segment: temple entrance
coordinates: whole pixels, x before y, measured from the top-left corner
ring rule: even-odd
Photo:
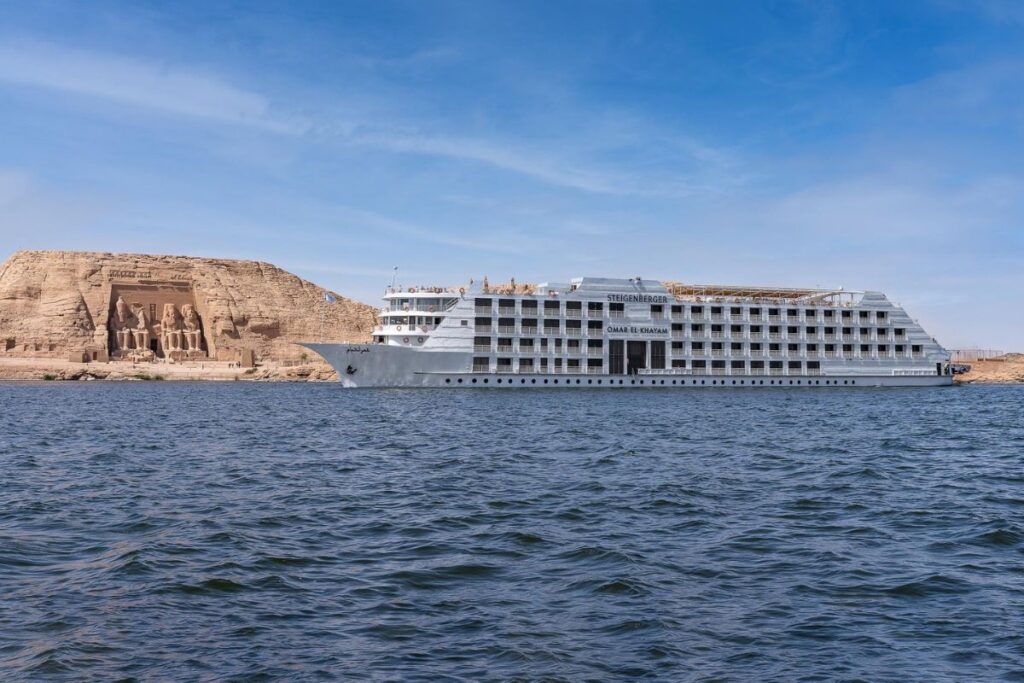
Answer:
[[[624,353],[624,347],[625,345],[623,340],[609,340],[609,374],[625,374]]]
[[[627,372],[630,374],[635,374],[640,370],[646,368],[647,342],[643,341],[627,341]]]

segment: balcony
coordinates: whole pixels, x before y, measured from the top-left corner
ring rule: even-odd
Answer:
[[[500,353],[513,353],[513,346],[509,345],[498,345],[496,350]]]
[[[710,374],[715,375],[725,375],[726,373],[726,369],[724,368],[711,368],[710,373]]]
[[[717,357],[721,357],[725,355],[724,350],[720,349],[712,349],[711,351],[711,355]]]
[[[582,328],[567,328],[565,332],[566,332],[566,336],[571,337],[577,337],[577,338],[582,336]]]
[[[508,374],[513,373],[513,368],[511,364],[507,365],[501,365],[497,366],[496,372],[502,374]]]
[[[664,313],[654,312],[652,312],[650,316],[652,320],[661,320],[665,318],[665,317]]]
[[[561,329],[557,327],[544,327],[544,335],[558,335]]]
[[[773,368],[769,370],[769,374],[773,376],[779,376],[783,374],[783,370],[779,368]]]
[[[489,364],[478,364],[474,363],[473,368],[473,372],[478,373],[484,373],[489,372]]]
[[[587,374],[600,374],[603,372],[603,368],[599,366],[587,366]]]
[[[499,325],[498,330],[500,334],[514,334],[516,330],[515,325]]]
[[[566,372],[569,374],[580,374],[582,369],[578,366],[570,366],[566,368]]]
[[[767,337],[771,340],[780,340],[784,337],[779,333],[770,333]]]
[[[493,313],[493,308],[489,307],[477,306],[475,309],[475,314],[479,316],[491,316]]]
[[[491,345],[474,345],[474,352],[481,353],[491,353]]]
[[[588,348],[587,355],[593,357],[603,357],[603,349],[599,348]]]
[[[782,316],[776,315],[769,315],[768,317],[768,321],[772,323],[778,323],[782,322],[781,317]]]
[[[683,331],[679,330],[675,330],[671,331],[671,338],[674,339],[683,339],[685,335]]]
[[[625,317],[624,311],[609,310],[609,318],[620,319]]]
[[[565,314],[566,318],[578,319],[582,318],[582,309],[566,309]]]
[[[537,334],[538,328],[534,326],[523,326],[521,332],[524,335],[533,335]]]
[[[490,334],[493,330],[492,326],[488,325],[476,325],[474,330],[482,335]]]

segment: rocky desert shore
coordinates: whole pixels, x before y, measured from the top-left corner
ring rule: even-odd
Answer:
[[[956,376],[955,381],[962,384],[983,383],[988,384],[1011,383],[1024,383],[1024,353],[1010,353],[995,358],[969,361],[965,363],[971,367],[970,371]]]
[[[368,342],[377,317],[375,308],[325,289],[269,263],[201,257],[57,251],[19,251],[0,266],[0,379],[237,379],[332,379],[335,373],[314,354],[297,343],[304,341]]]

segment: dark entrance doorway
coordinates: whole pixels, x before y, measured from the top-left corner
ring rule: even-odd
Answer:
[[[627,341],[627,372],[630,374],[636,374],[638,370],[642,369],[646,367],[646,359],[647,343],[643,341]]]
[[[624,347],[625,345],[623,340],[609,340],[609,374],[624,374],[625,370],[624,359]]]

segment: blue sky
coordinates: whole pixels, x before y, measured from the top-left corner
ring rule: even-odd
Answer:
[[[176,2],[0,2],[0,256],[25,247],[192,254],[267,260],[360,300],[375,303],[397,264],[400,282],[454,284],[476,278],[563,281],[575,275],[635,276],[698,282],[881,289],[905,306],[948,347],[1024,348],[1024,3],[977,0],[873,2]]]

